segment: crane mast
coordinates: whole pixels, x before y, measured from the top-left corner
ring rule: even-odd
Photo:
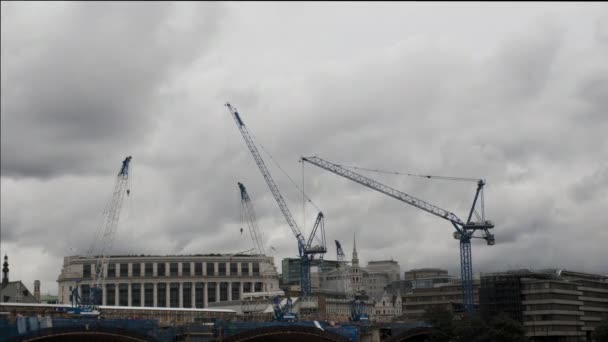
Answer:
[[[236,108],[229,103],[225,104],[232,116],[244,140],[278,205],[292,232],[297,239],[299,255],[301,260],[301,283],[302,297],[307,299],[311,292],[310,269],[310,262],[316,253],[323,255],[327,250],[325,244],[323,220],[323,214],[319,212],[313,230],[308,242],[299,228],[268,169],[265,164],[254,142],[252,137],[240,116]],[[313,247],[312,248],[311,244],[318,228],[321,227],[322,241],[322,245]]]
[[[105,279],[105,270],[108,259],[108,253],[114,239],[125,195],[129,194],[129,168],[132,157],[128,156],[124,160],[116,179],[112,198],[107,210],[104,213],[104,219],[102,231],[102,235],[98,250],[93,249],[92,251],[97,258],[90,294],[90,303],[93,305],[101,305],[102,290]]]
[[[261,255],[266,255],[265,249],[259,229],[257,225],[257,218],[252,204],[251,199],[248,194],[245,187],[242,183],[238,182],[239,187],[241,196],[241,203],[245,213],[250,232],[256,252]]]
[[[478,180],[477,187],[473,203],[466,223],[452,213],[407,194],[403,192],[392,188],[333,163],[329,162],[318,157],[303,157],[302,160],[348,179],[372,189],[380,192],[451,222],[455,229],[454,238],[460,241],[461,268],[463,303],[465,311],[470,312],[474,311],[473,276],[472,268],[471,241],[472,238],[481,238],[486,240],[488,245],[495,245],[495,240],[494,235],[487,230],[494,228],[493,222],[485,219],[485,214],[483,206],[483,199],[481,202],[481,213],[480,220],[476,222],[471,221],[474,213],[476,213],[476,205],[481,193],[483,198],[483,187],[486,183],[482,180]],[[479,230],[483,235],[479,237],[474,236],[475,232]]]

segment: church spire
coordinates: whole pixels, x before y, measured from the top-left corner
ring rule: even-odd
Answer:
[[[9,281],[8,275],[9,271],[8,265],[9,266],[8,262],[8,258],[6,254],[5,254],[3,266],[2,271],[3,272],[2,285],[3,287],[7,285]]]
[[[358,267],[359,265],[359,261],[356,246],[356,235],[354,232],[353,237],[353,246],[352,261],[352,265]]]

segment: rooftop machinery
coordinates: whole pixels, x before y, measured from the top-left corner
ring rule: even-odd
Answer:
[[[266,166],[256,146],[251,135],[242,120],[236,108],[229,103],[225,103],[226,106],[231,114],[249,149],[256,163],[288,224],[297,240],[299,256],[301,261],[300,280],[302,298],[309,298],[311,291],[311,277],[310,272],[311,262],[317,254],[322,258],[327,251],[325,240],[324,219],[323,213],[319,211],[312,230],[307,241],[293,217],[288,207],[271,175]],[[315,238],[320,239],[320,244],[313,246]],[[321,235],[317,238],[317,232]]]
[[[471,238],[478,238],[485,239],[488,245],[495,245],[495,236],[488,231],[494,227],[493,222],[485,219],[485,215],[483,193],[483,187],[486,181],[476,179],[477,187],[474,199],[466,222],[464,222],[454,214],[445,210],[416,198],[398,190],[394,189],[345,168],[340,165],[332,163],[317,157],[302,157],[302,162],[307,162],[387,195],[449,221],[450,221],[456,230],[453,235],[455,239],[460,240],[461,272],[462,282],[463,304],[465,311],[470,313],[474,311],[473,277],[472,267],[471,242]],[[465,180],[461,178],[429,176],[423,176],[426,178],[439,178],[457,180]],[[477,213],[476,206],[479,198],[481,214]],[[482,236],[473,236],[478,231],[482,231]],[[476,215],[477,221],[471,221],[474,214]]]

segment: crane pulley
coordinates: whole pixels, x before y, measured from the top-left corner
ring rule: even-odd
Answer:
[[[477,180],[477,187],[474,199],[466,222],[461,220],[453,213],[426,202],[403,192],[392,188],[343,167],[339,165],[322,159],[318,157],[302,157],[301,160],[309,163],[336,174],[372,189],[380,192],[451,222],[455,229],[454,238],[460,240],[461,268],[461,273],[463,289],[463,306],[467,312],[472,312],[474,309],[472,262],[470,242],[472,238],[481,238],[486,240],[488,245],[495,245],[495,236],[488,231],[494,227],[493,222],[485,219],[485,213],[483,205],[483,201],[481,201],[481,211],[480,220],[473,222],[472,217],[476,210],[476,206],[481,192],[483,198],[483,188],[486,182],[482,180]],[[473,236],[477,231],[481,231],[481,236]]]

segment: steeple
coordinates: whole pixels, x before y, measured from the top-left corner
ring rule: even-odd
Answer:
[[[8,276],[9,270],[8,266],[9,266],[8,262],[8,258],[6,254],[5,254],[3,266],[2,270],[3,274],[2,283],[2,287],[6,286],[8,284],[9,280]]]
[[[356,247],[356,236],[354,232],[353,237],[353,245],[352,262],[352,266],[354,267],[358,267],[359,265],[359,261],[357,252]]]

